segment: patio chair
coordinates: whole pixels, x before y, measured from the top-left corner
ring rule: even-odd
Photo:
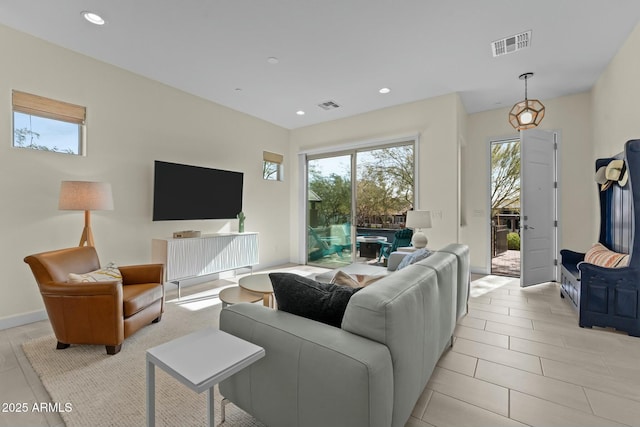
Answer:
[[[313,228],[308,227],[308,261],[314,261],[323,258],[328,255],[337,254],[340,256],[342,251],[339,246],[328,243],[327,241],[321,238]]]
[[[393,242],[384,242],[380,241],[381,246],[380,253],[378,260],[379,263],[383,257],[388,259],[391,253],[395,251],[400,247],[410,246],[413,233],[413,230],[404,228],[398,231],[394,234],[394,238]]]

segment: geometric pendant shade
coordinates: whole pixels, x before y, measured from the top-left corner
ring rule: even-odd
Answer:
[[[520,79],[525,81],[525,99],[515,104],[509,113],[509,121],[516,130],[525,130],[538,126],[544,117],[545,111],[545,107],[539,100],[535,99],[529,100],[527,97],[527,80],[533,77],[533,73],[525,73],[519,76]]]

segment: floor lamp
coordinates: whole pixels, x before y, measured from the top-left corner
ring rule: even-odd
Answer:
[[[420,230],[427,228],[431,228],[431,211],[412,210],[407,212],[406,223],[406,227],[414,230],[412,238],[412,245],[416,248],[422,248],[426,247],[428,240],[425,234]]]
[[[85,223],[79,245],[83,247],[86,243],[89,246],[94,246],[94,241],[91,229],[90,211],[95,210],[113,210],[113,203],[112,192],[110,183],[82,181],[62,181],[61,186],[59,200],[59,210],[82,210],[85,214]]]

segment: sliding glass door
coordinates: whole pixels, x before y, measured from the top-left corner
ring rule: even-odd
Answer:
[[[414,175],[415,141],[405,141],[386,145],[307,157],[307,263],[330,268],[336,268],[356,261],[377,264],[383,262],[398,230],[405,228],[406,212],[414,208],[415,200]]]
[[[307,160],[307,180],[308,184],[307,193],[307,263],[330,268],[335,268],[352,263],[352,232],[351,228],[353,213],[352,170],[353,154],[348,154]]]

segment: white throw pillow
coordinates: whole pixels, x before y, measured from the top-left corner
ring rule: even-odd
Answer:
[[[90,272],[82,274],[69,273],[68,283],[90,283],[97,282],[112,281],[116,280],[122,282],[122,276],[116,264],[112,263],[108,263],[107,265],[95,271]]]

